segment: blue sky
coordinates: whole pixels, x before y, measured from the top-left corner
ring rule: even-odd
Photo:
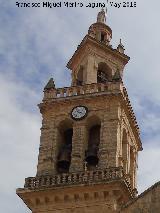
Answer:
[[[38,153],[41,122],[41,116],[36,105],[41,102],[44,87],[50,77],[54,77],[55,81],[57,87],[70,86],[70,72],[66,67],[67,62],[72,55],[78,45],[87,32],[90,25],[95,22],[97,13],[99,9],[77,9],[55,8],[51,9],[43,8],[17,8],[14,0],[0,0],[0,101],[0,136],[1,140],[0,147],[1,176],[0,187],[0,201],[1,211],[7,213],[16,213],[29,212],[25,206],[15,193],[16,188],[23,186],[25,177],[34,176],[36,172],[36,168]],[[112,41],[113,47],[117,46],[121,37],[127,53],[131,59],[124,72],[124,81],[128,91],[141,131],[141,135],[144,151],[140,153],[139,159],[138,186],[140,193],[156,181],[160,180],[160,169],[157,168],[157,164],[160,160],[160,88],[159,80],[160,78],[160,62],[159,58],[160,40],[160,30],[159,26],[160,14],[159,12],[160,2],[156,0],[152,4],[143,0],[137,0],[137,8],[120,8],[120,9],[108,7],[107,24],[113,29],[113,37]]]

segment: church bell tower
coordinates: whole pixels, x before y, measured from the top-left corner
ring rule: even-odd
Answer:
[[[96,23],[92,24],[89,28],[88,32],[67,64],[67,68],[71,70],[72,81],[70,87],[56,88],[52,77],[44,88],[44,96],[42,101],[39,105],[40,111],[42,115],[42,123],[37,171],[36,177],[26,178],[24,188],[16,189],[19,196],[33,213],[95,213],[99,210],[103,213],[109,213],[122,211],[121,207],[129,201],[135,198],[137,194],[136,184],[137,161],[138,151],[142,151],[142,146],[139,134],[139,129],[123,81],[123,74],[125,66],[129,60],[121,41],[116,50],[111,46],[112,32],[111,28],[106,23],[106,15],[103,8],[98,14]]]

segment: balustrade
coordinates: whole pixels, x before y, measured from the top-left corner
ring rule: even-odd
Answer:
[[[88,94],[100,93],[110,91],[116,90],[120,89],[119,83],[115,83],[109,82],[106,84],[98,83],[88,84],[81,86],[66,87],[62,88],[48,90],[44,91],[44,100],[48,99],[63,98],[67,97],[83,95]]]
[[[113,180],[120,179],[124,177],[125,180],[128,184],[128,182],[123,172],[122,167],[118,167],[116,168],[108,168],[104,170],[92,171],[88,171],[76,173],[67,173],[50,176],[32,177],[26,178],[25,183],[25,188],[30,188],[32,189],[42,187],[64,186],[71,185],[86,184],[102,182]]]

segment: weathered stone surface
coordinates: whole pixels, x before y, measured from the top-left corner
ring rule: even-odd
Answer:
[[[43,118],[42,123],[37,171],[36,177],[26,178],[24,188],[17,189],[17,193],[23,200],[33,213],[96,213],[100,210],[103,213],[121,212],[128,213],[160,213],[160,184],[158,183],[137,197],[137,163],[138,152],[142,150],[142,146],[140,138],[138,125],[125,88],[122,81],[123,75],[123,70],[129,59],[124,53],[124,51],[114,50],[110,45],[110,41],[112,33],[109,27],[103,23],[99,22],[90,26],[89,33],[84,39],[68,63],[68,67],[72,72],[72,82],[71,87],[55,88],[52,80],[44,91],[44,97],[42,103],[38,104]],[[66,150],[68,143],[69,145],[69,155],[63,156],[67,158],[69,165],[67,172],[58,170],[57,162],[62,151]],[[71,115],[72,109],[77,106],[85,106],[88,110],[87,114],[81,119],[76,120]],[[88,166],[86,154],[90,147],[93,155],[98,159],[96,165]],[[72,134],[69,137],[69,142],[65,137],[66,130],[71,130]],[[98,134],[94,134],[91,129],[98,126]],[[93,153],[92,142],[96,147],[96,152]],[[106,81],[104,82],[99,82],[99,78]],[[100,70],[100,76],[97,75]],[[96,140],[97,144],[94,144]]]
[[[155,183],[153,186],[149,188],[137,197],[135,200],[131,201],[122,208],[121,212],[128,213],[159,213],[160,211],[160,182]]]

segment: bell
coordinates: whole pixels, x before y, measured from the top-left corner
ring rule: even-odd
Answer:
[[[86,159],[85,159],[88,164],[92,166],[96,166],[98,164],[98,160],[99,160],[97,156],[98,148],[97,146],[92,146],[91,148],[90,146],[86,152]]]
[[[57,166],[60,173],[61,172],[68,172],[69,170],[70,163],[71,159],[71,147],[67,146],[64,146],[60,152],[58,158]]]
[[[100,141],[100,125],[96,125],[92,127],[89,132],[88,151],[87,149],[86,154],[86,159],[85,159],[87,163],[90,168],[93,167],[95,167],[98,163],[99,160],[97,155],[98,151],[98,149]]]

